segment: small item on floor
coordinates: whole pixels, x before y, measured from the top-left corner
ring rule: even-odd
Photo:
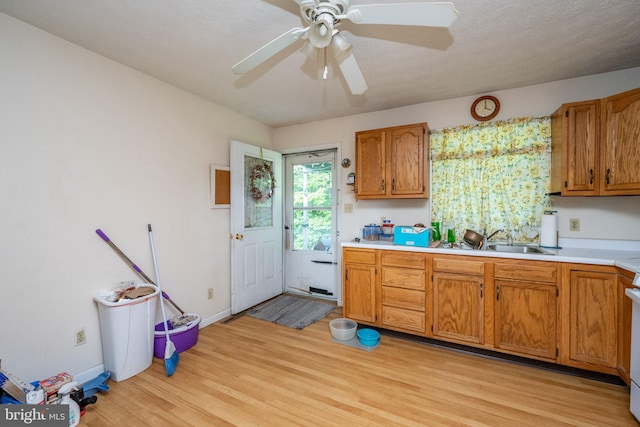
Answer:
[[[83,392],[85,397],[89,397],[101,391],[108,391],[110,387],[106,384],[111,374],[108,370],[93,379],[86,382],[82,385]]]
[[[356,336],[349,340],[340,340],[333,338],[332,342],[344,345],[358,349],[370,352],[378,348],[380,344],[379,342],[372,346],[363,345]]]
[[[69,426],[74,427],[78,425],[80,421],[80,406],[75,400],[71,398],[71,393],[74,391],[77,384],[76,382],[71,382],[64,385],[58,390],[58,394],[61,398],[59,404],[68,405],[69,407]]]
[[[349,340],[355,338],[358,324],[354,321],[350,319],[346,318],[338,318],[331,320],[329,324],[331,333],[333,338],[339,340]]]
[[[66,372],[61,372],[61,373],[40,381],[40,387],[45,391],[47,403],[51,403],[57,399],[57,394],[59,389],[66,384],[72,381],[71,375]]]
[[[27,403],[27,394],[35,390],[35,386],[22,380],[16,376],[0,369],[0,388],[9,395],[21,403]]]
[[[297,329],[301,329],[323,318],[336,308],[335,305],[300,297],[285,295],[281,295],[275,298],[257,306],[246,312],[248,316],[276,323],[282,325]]]
[[[360,343],[366,346],[374,346],[378,344],[380,337],[380,333],[373,329],[368,328],[364,328],[357,331],[357,336]]]
[[[173,322],[169,320],[169,334],[173,342],[178,353],[188,350],[196,344],[198,340],[200,317],[194,314],[186,314],[183,318],[191,318],[195,319],[185,325],[181,325],[174,327]],[[166,342],[165,325],[163,321],[155,325],[154,338],[154,357],[161,359],[164,357]]]

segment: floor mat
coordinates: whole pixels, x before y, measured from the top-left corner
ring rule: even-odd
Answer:
[[[276,323],[297,329],[301,329],[325,317],[337,307],[335,305],[303,298],[285,295],[281,295],[267,302],[249,310],[246,314],[252,317]]]

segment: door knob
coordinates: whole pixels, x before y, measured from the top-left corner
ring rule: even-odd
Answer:
[[[236,233],[235,235],[235,239],[238,240],[242,240],[244,236],[242,234]]]

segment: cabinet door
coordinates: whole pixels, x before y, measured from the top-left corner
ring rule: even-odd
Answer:
[[[343,306],[343,316],[361,322],[375,324],[376,320],[376,306],[375,293],[376,287],[375,283],[376,275],[376,267],[371,265],[353,264],[345,264]]]
[[[364,131],[356,133],[356,180],[355,187],[356,197],[380,198],[387,194],[385,178],[386,174],[386,132],[383,130]]]
[[[479,276],[471,276],[458,274],[434,272],[433,277],[434,286],[433,331],[434,337],[444,338],[464,342],[479,344],[484,344],[484,291],[483,278]]]
[[[617,359],[616,324],[616,302],[616,274],[590,271],[570,270],[570,293],[569,358],[574,361],[615,368]]]
[[[531,282],[519,281],[495,280],[495,303],[494,307],[495,325],[495,347],[505,350],[543,358],[556,360],[557,354],[556,315],[557,290],[556,286]]]
[[[640,89],[636,89],[603,99],[603,109],[602,156],[602,171],[603,175],[600,187],[600,193],[604,195],[625,195],[640,194]]]
[[[394,196],[404,196],[411,195],[417,197],[427,197],[425,182],[426,178],[425,171],[429,168],[425,168],[425,136],[426,132],[425,127],[421,126],[410,126],[397,128],[390,130],[391,174],[390,176],[391,182],[390,194]]]
[[[597,160],[599,139],[600,105],[600,100],[582,102],[569,104],[563,107],[563,119],[562,173],[563,185],[561,191],[563,195],[595,195],[598,189],[596,184],[598,177]]]

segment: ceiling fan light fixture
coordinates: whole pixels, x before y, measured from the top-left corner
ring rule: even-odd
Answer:
[[[301,50],[302,53],[310,59],[313,60],[317,61],[319,53],[319,49],[317,48],[309,42],[308,42],[306,43],[305,43]]]
[[[349,53],[352,47],[352,45],[348,42],[346,37],[339,33],[340,32],[335,31],[331,43],[331,47],[333,51],[334,56],[339,59],[341,56]]]
[[[331,42],[333,31],[333,26],[334,24],[332,15],[328,13],[324,13],[319,15],[313,24],[309,27],[309,40],[316,48],[326,48]]]

